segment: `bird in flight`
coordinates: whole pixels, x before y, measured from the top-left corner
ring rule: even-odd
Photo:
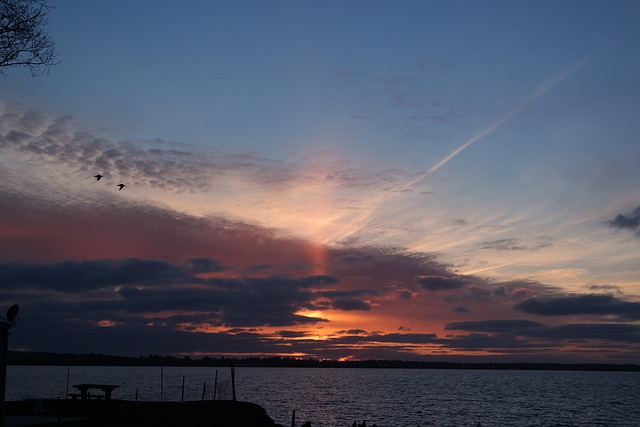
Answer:
[[[102,175],[98,174],[94,176],[96,179],[96,181],[98,181],[104,176]]]
[[[119,187],[119,191],[123,189],[126,185],[124,184],[118,184],[117,186]]]

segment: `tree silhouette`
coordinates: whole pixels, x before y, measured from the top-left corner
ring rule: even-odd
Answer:
[[[30,69],[32,76],[37,76],[48,72],[51,66],[56,64],[55,44],[44,29],[48,22],[47,15],[51,8],[47,5],[46,0],[0,0],[0,74],[4,74],[3,68],[22,66]]]

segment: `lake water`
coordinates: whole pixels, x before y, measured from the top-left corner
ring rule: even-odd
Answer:
[[[290,427],[292,410],[296,411],[296,426],[310,420],[313,427],[351,426],[354,421],[367,420],[367,425],[388,426],[481,426],[640,426],[640,373],[626,372],[445,370],[293,368],[243,368],[236,368],[236,399],[260,404],[277,423]],[[170,367],[78,367],[9,366],[7,374],[7,400],[64,397],[67,392],[75,392],[71,385],[85,382],[119,384],[112,397],[119,399],[138,399],[151,401],[166,400],[181,401],[184,383],[184,400],[208,398],[231,399],[230,368]]]

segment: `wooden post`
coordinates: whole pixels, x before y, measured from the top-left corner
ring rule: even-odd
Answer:
[[[199,415],[198,422],[198,427],[200,427],[202,423],[202,419],[204,403],[206,388],[206,381],[203,385],[202,395],[201,399]]]
[[[232,400],[234,401],[238,400],[236,398],[235,379],[235,368],[232,364],[231,368],[231,372],[232,388]]]
[[[139,394],[139,390],[137,387],[136,390],[134,405],[132,420],[132,427],[134,427],[136,422],[137,407]]]
[[[163,402],[163,366],[161,366],[161,377],[160,394],[160,402]]]
[[[217,368],[215,372],[214,389],[213,396],[213,400],[216,400],[217,386],[217,379],[218,373]]]
[[[216,423],[216,406],[212,402],[211,407],[211,422],[215,427]],[[214,385],[213,400],[215,401],[217,397],[217,383],[218,371],[216,368],[215,373]]]
[[[58,426],[61,426],[62,424],[62,420],[60,404],[60,397],[57,397],[57,402],[56,406],[57,412],[57,420]]]
[[[12,324],[2,319],[0,321],[0,427],[4,426],[4,415],[5,393],[7,369],[8,338],[9,334],[8,331]]]
[[[185,381],[185,377],[183,374],[182,383],[182,392],[181,396],[180,415],[179,417],[180,421],[180,425],[182,425],[183,415],[184,405],[184,401]]]
[[[70,367],[69,365],[67,370],[66,385],[66,390],[65,399],[68,399],[69,384],[70,372]]]
[[[7,311],[6,318],[0,318],[0,427],[4,426],[4,410],[6,394],[7,362],[8,344],[9,329],[14,326],[15,321],[19,308],[18,304],[13,304]]]
[[[291,423],[291,427],[295,427],[295,410],[293,410],[292,415]]]

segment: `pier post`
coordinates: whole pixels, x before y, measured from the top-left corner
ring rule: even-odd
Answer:
[[[69,385],[70,371],[70,367],[68,364],[67,371],[66,384],[65,399],[68,399],[69,395]]]
[[[8,337],[9,335],[8,330],[10,326],[7,326],[7,323],[0,319],[0,427],[4,427],[4,412],[6,377],[6,368],[7,364],[6,357],[8,349]]]
[[[217,386],[217,379],[218,373],[217,368],[215,372],[214,387],[213,396],[213,400],[216,400]]]
[[[163,366],[161,366],[160,379],[160,402],[163,402]]]
[[[6,318],[0,318],[0,427],[4,427],[4,414],[6,382],[7,362],[8,343],[9,329],[14,326],[15,320],[19,309],[18,305],[13,305],[8,309]]]
[[[232,398],[233,401],[236,401],[236,397],[235,380],[235,368],[232,364],[231,368],[231,372]]]
[[[136,419],[138,402],[139,390],[137,387],[136,390],[134,405],[132,419],[132,426],[135,426],[136,424]]]

